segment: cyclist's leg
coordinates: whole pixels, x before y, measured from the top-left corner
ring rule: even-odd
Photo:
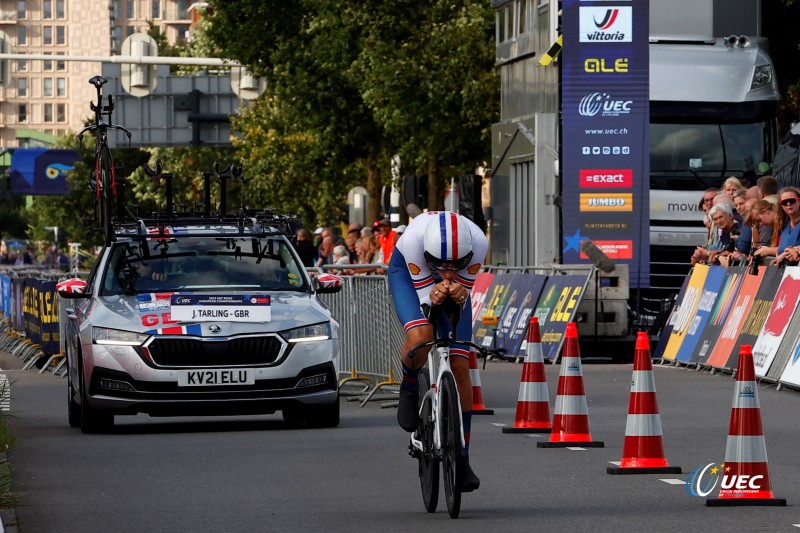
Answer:
[[[389,287],[396,313],[406,333],[406,339],[401,349],[401,359],[403,378],[400,388],[400,395],[397,415],[400,426],[407,431],[414,431],[418,424],[418,377],[420,370],[427,360],[429,350],[418,350],[412,362],[408,355],[409,350],[420,343],[427,342],[433,339],[433,329],[422,313],[418,297],[404,259],[399,251],[395,249],[390,260],[388,275]]]

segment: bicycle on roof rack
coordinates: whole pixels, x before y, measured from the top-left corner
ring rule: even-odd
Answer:
[[[102,87],[108,81],[101,76],[94,76],[89,81],[97,90],[97,104],[90,102],[90,108],[95,114],[94,123],[82,129],[78,134],[78,139],[82,144],[83,136],[88,132],[95,132],[95,154],[89,180],[89,187],[95,195],[95,206],[94,217],[91,222],[96,229],[102,229],[106,244],[114,240],[114,234],[112,220],[112,200],[117,200],[118,209],[123,209],[124,201],[120,187],[119,195],[117,188],[116,171],[110,149],[108,145],[108,129],[123,131],[127,136],[130,147],[131,132],[122,126],[113,124],[112,115],[114,108],[114,102],[112,94],[107,96],[107,105],[103,101]]]

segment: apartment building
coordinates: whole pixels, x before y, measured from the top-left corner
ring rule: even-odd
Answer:
[[[0,149],[33,145],[72,131],[79,131],[91,115],[89,103],[96,98],[95,88],[87,82],[92,76],[100,74],[101,63],[59,60],[59,56],[104,56],[118,55],[124,38],[134,33],[148,31],[148,21],[159,27],[169,42],[174,43],[188,38],[193,22],[197,23],[197,7],[207,3],[182,0],[0,0],[0,29],[14,54],[45,54],[54,56],[52,60],[13,60],[9,62],[10,80],[7,86],[0,87]]]

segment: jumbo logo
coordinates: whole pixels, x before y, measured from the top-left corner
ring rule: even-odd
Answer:
[[[605,58],[587,58],[584,62],[584,69],[586,73],[595,74],[629,73],[629,62],[628,58],[618,58],[608,65]]]
[[[632,187],[633,183],[632,169],[582,169],[580,172],[580,188],[628,188]]]
[[[580,193],[580,212],[631,212],[633,209],[633,197],[632,193],[605,194],[598,194]]]

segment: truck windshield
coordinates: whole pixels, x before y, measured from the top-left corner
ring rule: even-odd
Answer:
[[[719,187],[725,178],[732,176],[749,178],[753,183],[757,177],[759,164],[768,160],[768,122],[743,124],[650,124],[651,149],[650,163],[651,189],[702,190],[709,187]]]

